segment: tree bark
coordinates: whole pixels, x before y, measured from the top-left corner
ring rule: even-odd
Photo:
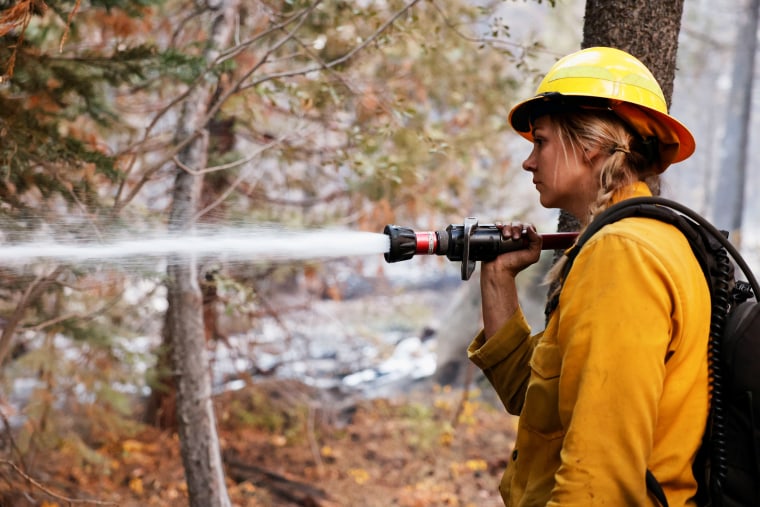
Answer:
[[[202,297],[194,258],[172,257],[168,267],[168,331],[173,369],[176,374],[176,408],[181,452],[191,506],[229,506],[230,502],[226,491],[220,448],[211,396],[211,384],[203,321]],[[198,199],[200,178],[179,171],[175,183],[171,221],[173,229],[186,231],[183,225],[190,223],[195,212]],[[201,167],[205,166],[205,153],[208,139],[204,136],[180,154],[181,162],[193,164],[202,161]]]
[[[165,348],[171,352],[173,378],[176,385],[177,417],[181,453],[191,507],[228,507],[230,503],[225,484],[220,448],[211,396],[211,382],[203,321],[202,293],[199,285],[195,258],[174,256],[169,259],[167,271],[168,303],[165,338],[167,342]],[[182,167],[201,168],[207,166],[208,146],[207,116],[217,84],[208,72],[205,82],[192,90],[183,105],[175,138],[177,142],[192,139],[177,156],[178,160],[169,227],[171,234],[181,235],[192,231],[199,200],[201,177],[185,171]],[[211,66],[232,37],[239,0],[221,0],[206,7],[214,13],[214,19],[205,55],[206,62]]]
[[[676,66],[676,56],[683,9],[683,0],[587,0],[586,4],[582,48],[597,46],[608,46],[624,50],[637,57],[651,70],[661,87],[667,103],[671,103]]]
[[[479,278],[479,270],[473,273],[473,277],[459,288],[451,304],[444,313],[447,321],[436,331],[437,345],[437,359],[436,370],[432,380],[439,385],[446,385],[463,386],[467,377],[467,369],[473,366],[466,357],[466,348],[470,341],[478,332],[482,325],[480,316],[481,310],[481,304]]]

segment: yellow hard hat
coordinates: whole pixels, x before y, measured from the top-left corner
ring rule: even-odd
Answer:
[[[645,139],[655,137],[659,141],[660,160],[659,172],[664,171],[669,165],[687,159],[695,150],[695,141],[689,130],[677,120],[668,114],[667,105],[661,89],[653,75],[643,63],[631,55],[621,50],[607,47],[592,47],[568,55],[558,61],[544,77],[539,85],[535,96],[519,103],[513,107],[509,115],[509,122],[518,133],[532,142],[531,120],[543,111],[560,109],[565,102],[582,108],[587,105],[611,110]]]

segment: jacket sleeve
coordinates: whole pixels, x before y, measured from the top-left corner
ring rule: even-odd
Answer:
[[[579,255],[566,281],[560,298],[558,343],[563,365],[559,382],[559,415],[565,434],[561,455],[561,463],[549,506],[592,505],[594,495],[606,505],[648,505],[644,477],[652,447],[658,407],[665,375],[665,360],[669,347],[675,291],[673,280],[654,252],[627,237],[607,235],[597,241],[589,242]]]
[[[521,412],[530,375],[530,359],[534,344],[539,336],[531,337],[529,325],[522,311],[519,307],[514,315],[507,321],[497,333],[487,340],[482,330],[475,338],[468,348],[468,358],[482,370],[510,414],[517,415]]]

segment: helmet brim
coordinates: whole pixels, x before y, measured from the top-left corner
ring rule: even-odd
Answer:
[[[528,141],[533,142],[532,128],[535,121],[540,116],[565,109],[571,106],[563,104],[569,98],[576,107],[582,107],[585,102],[593,108],[601,108],[600,100],[604,101],[605,109],[613,112],[644,138],[654,136],[660,141],[660,162],[658,172],[662,172],[671,164],[682,161],[692,155],[696,147],[693,135],[683,124],[668,114],[641,105],[589,96],[572,96],[556,93],[538,95],[518,103],[511,110],[508,117],[509,123],[516,132]]]

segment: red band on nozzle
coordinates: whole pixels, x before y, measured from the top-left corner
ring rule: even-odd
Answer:
[[[437,237],[434,231],[427,231],[423,232],[415,232],[417,242],[415,252],[417,254],[431,255],[436,252],[437,242]]]

